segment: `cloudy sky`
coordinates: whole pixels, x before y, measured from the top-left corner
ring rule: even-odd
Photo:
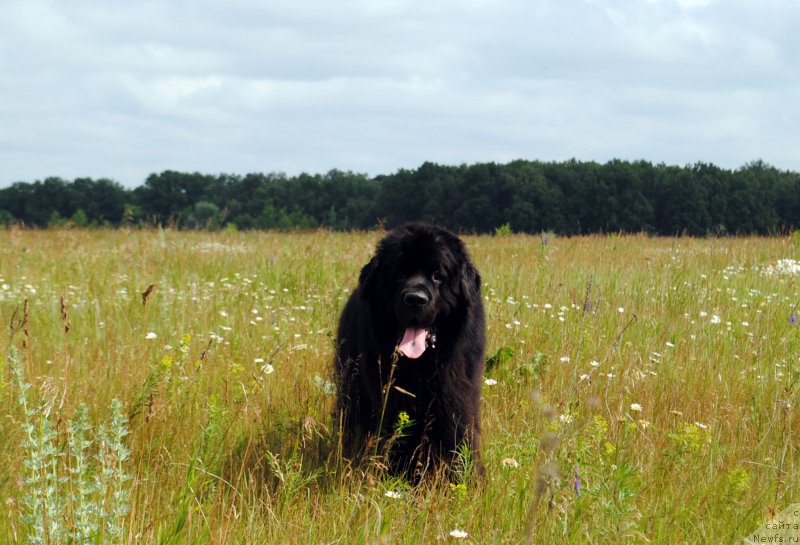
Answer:
[[[374,175],[418,166],[425,161],[454,164],[517,159],[578,160],[640,159],[681,165],[704,160],[732,169],[759,158],[782,169],[800,170],[800,3],[796,0],[229,0],[0,0],[0,186],[47,177],[110,177],[130,187],[141,185],[148,174],[168,169],[209,173],[300,172],[323,173],[335,168]]]

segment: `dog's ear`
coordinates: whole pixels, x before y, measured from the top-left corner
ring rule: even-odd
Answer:
[[[362,299],[368,299],[373,296],[376,288],[377,279],[377,271],[379,264],[377,256],[374,256],[361,270],[359,277],[360,294]]]
[[[467,303],[471,305],[475,300],[481,298],[481,279],[479,274],[473,265],[469,261],[465,261],[462,265],[459,275],[459,286],[461,294]]]

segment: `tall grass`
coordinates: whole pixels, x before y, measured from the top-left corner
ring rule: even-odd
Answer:
[[[466,237],[483,278],[491,366],[483,393],[483,480],[430,481],[416,490],[369,467],[349,468],[337,455],[332,430],[331,364],[337,315],[379,233],[199,233],[71,230],[38,232],[0,231],[0,319],[7,332],[0,341],[0,500],[0,543],[57,542],[172,543],[684,543],[735,542],[772,514],[798,500],[798,393],[800,342],[797,323],[798,273],[775,264],[800,253],[794,239],[661,239],[609,236],[564,239],[552,236]],[[91,515],[87,504],[103,510],[105,518]]]

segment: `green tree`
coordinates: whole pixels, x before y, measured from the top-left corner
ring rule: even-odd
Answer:
[[[192,211],[188,214],[186,222],[188,227],[198,229],[217,230],[221,227],[220,216],[220,210],[218,206],[210,202],[201,200],[195,204]]]
[[[121,223],[124,215],[126,199],[128,199],[128,193],[121,185],[114,181],[106,178],[95,180],[88,178],[77,178],[70,184],[68,189],[72,200],[75,206],[83,210],[88,220],[87,224],[92,223],[100,225],[107,224],[116,226]]]
[[[84,228],[89,226],[89,219],[87,215],[82,208],[79,208],[73,215],[71,219],[72,224],[78,227]]]
[[[6,210],[0,209],[0,226],[6,228],[13,224],[15,219],[12,213]]]
[[[692,172],[684,168],[672,167],[664,171],[658,182],[658,202],[656,215],[657,219],[658,232],[665,235],[678,235],[684,233],[695,236],[702,236],[708,233],[711,226],[711,219],[706,206],[706,192],[699,180]]]
[[[504,215],[514,230],[519,232],[564,231],[564,218],[562,212],[563,196],[559,187],[546,178],[539,164],[525,161],[516,161],[509,164],[506,168],[507,172],[513,179],[512,189],[513,193],[512,204],[505,210]]]

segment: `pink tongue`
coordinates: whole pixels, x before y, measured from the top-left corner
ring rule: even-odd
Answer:
[[[409,358],[414,359],[419,358],[424,352],[426,348],[426,344],[427,330],[423,328],[416,329],[418,328],[409,327],[405,331],[404,335],[398,346],[400,352]]]

